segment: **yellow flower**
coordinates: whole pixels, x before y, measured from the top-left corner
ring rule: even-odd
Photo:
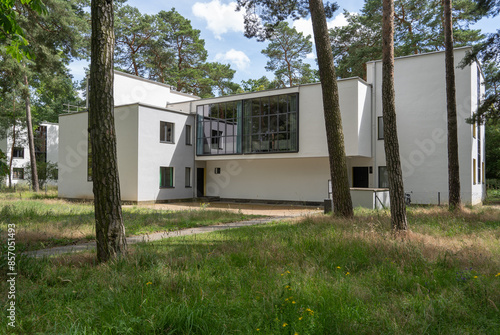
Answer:
[[[288,324],[287,323],[283,323],[283,327],[286,327]]]
[[[283,273],[280,275],[283,276],[285,274]]]
[[[293,301],[292,300],[292,304],[295,304],[297,302]]]
[[[303,319],[302,315],[300,318],[299,316],[299,321]]]
[[[500,273],[499,273],[495,275],[495,277],[499,277],[500,275]]]
[[[289,285],[286,285],[285,288],[286,289],[290,287]]]
[[[479,276],[474,276],[475,279],[479,278],[477,277]]]
[[[341,269],[341,267],[339,266],[337,266],[337,269]]]
[[[258,328],[255,330],[260,331],[260,329]]]
[[[153,283],[151,282],[147,282],[146,285],[151,285]]]
[[[299,335],[296,331],[294,334],[295,335]]]
[[[286,273],[290,274],[290,271],[287,270]]]
[[[346,275],[350,275],[349,271],[348,273],[347,271]]]

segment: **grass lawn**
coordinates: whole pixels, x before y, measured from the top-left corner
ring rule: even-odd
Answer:
[[[0,192],[0,235],[5,238],[7,231],[8,224],[16,224],[16,246],[18,250],[28,251],[89,241],[95,239],[95,223],[93,202],[69,202],[57,198],[57,191],[51,190],[37,194],[30,192]],[[202,210],[174,211],[158,210],[136,207],[123,208],[123,217],[127,236],[143,234],[160,231],[167,231],[250,219],[254,216],[224,211]]]
[[[361,334],[500,334],[500,209],[489,207],[467,209],[456,215],[437,207],[411,207],[408,214],[411,231],[405,240],[395,239],[391,236],[388,212],[357,210],[355,220],[345,220],[324,216],[311,217],[297,223],[283,222],[166,240],[131,246],[129,257],[107,264],[96,264],[94,253],[85,253],[48,259],[18,258],[16,288],[16,327],[13,333],[26,334]],[[4,270],[0,277],[0,291],[8,292]],[[0,320],[2,330],[8,329],[6,317]],[[7,309],[4,293],[2,309]]]

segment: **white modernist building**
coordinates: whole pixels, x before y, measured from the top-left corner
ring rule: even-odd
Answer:
[[[115,72],[115,119],[119,173],[123,200],[137,202],[163,201],[194,198],[203,196],[256,201],[322,202],[328,195],[329,169],[321,90],[320,84],[310,84],[275,90],[256,92],[206,99],[172,91],[169,86]],[[444,52],[437,52],[395,59],[395,82],[398,131],[405,189],[413,203],[446,203],[448,198],[446,97],[445,93]],[[357,78],[341,79],[338,83],[349,178],[355,205],[373,201],[373,194],[388,187],[384,149],[381,92],[381,61],[367,62],[367,81]],[[456,67],[460,169],[463,203],[478,204],[485,197],[484,176],[484,127],[464,122],[477,108],[483,90],[481,69],[476,63],[463,69]],[[90,160],[88,151],[87,112],[60,115],[59,182],[59,196],[66,198],[92,198]],[[457,67],[468,48],[455,49]]]
[[[12,167],[10,173],[12,185],[28,183],[25,174],[25,169],[28,165],[30,161],[30,153],[26,128],[21,128],[17,127],[17,131],[7,130],[5,138],[0,139],[0,150],[6,154],[6,160],[9,165],[12,156]],[[38,162],[48,162],[58,164],[58,124],[43,122],[37,128],[34,133],[35,143],[35,155]],[[8,186],[8,177],[5,177],[3,181]],[[15,139],[12,137],[15,133]]]

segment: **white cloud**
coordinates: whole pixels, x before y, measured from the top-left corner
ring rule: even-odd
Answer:
[[[218,53],[215,57],[215,61],[222,62],[228,62],[235,66],[236,66],[237,70],[241,70],[242,71],[246,70],[249,66],[251,61],[250,60],[248,56],[242,51],[238,51],[234,49],[232,49],[224,53]]]
[[[236,2],[232,2],[228,4],[221,4],[220,0],[213,0],[210,2],[205,3],[199,2],[195,3],[192,7],[192,11],[195,16],[204,19],[207,23],[207,28],[214,33],[215,38],[220,40],[222,34],[232,31],[237,32],[244,32],[244,21],[243,12],[236,12]]]
[[[300,19],[296,21],[294,21],[294,25],[293,25],[296,29],[297,31],[302,32],[305,36],[310,35],[313,37],[313,32],[311,19],[307,19]],[[328,28],[332,28],[337,27],[346,26],[348,23],[343,13],[339,13],[338,15],[331,20],[327,22]]]

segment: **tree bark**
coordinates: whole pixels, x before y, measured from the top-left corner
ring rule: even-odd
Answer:
[[[11,153],[9,163],[9,176],[8,174],[9,189],[12,188],[12,169],[14,150],[16,142],[16,128],[15,119],[14,122],[12,133],[12,142]],[[15,112],[15,101],[14,103],[14,114]]]
[[[30,101],[29,84],[28,79],[26,74],[24,74],[24,82],[25,86],[24,91],[24,98],[26,106],[26,123],[27,127],[28,141],[30,156],[31,174],[31,178],[32,188],[33,192],[39,192],[39,187],[37,170],[35,150],[33,130],[32,123],[31,110]]]
[[[114,125],[113,70],[114,33],[113,28],[114,21],[113,6],[113,0],[91,0],[91,13],[92,21],[90,81],[89,104],[89,135],[91,139],[93,189],[94,197],[97,249],[97,257],[99,262],[105,262],[112,258],[118,257],[125,254],[127,249],[122,213],[116,149],[116,137]]]
[[[318,60],[318,64],[322,90],[325,122],[328,146],[331,178],[332,182],[332,194],[335,214],[345,217],[353,217],[353,209],[348,180],[345,150],[338,91],[332,51],[329,36],[323,2],[320,0],[309,0],[309,5],[311,16]]]
[[[397,132],[396,112],[394,82],[394,0],[383,0],[383,33],[382,50],[383,54],[382,63],[382,99],[383,111],[384,133],[384,144],[389,183],[391,221],[392,228],[394,232],[403,232],[407,230],[407,220],[404,190]]]
[[[457,121],[456,98],[455,78],[454,65],[452,19],[452,7],[451,0],[444,0],[444,23],[445,45],[446,88],[447,104],[448,149],[448,169],[449,191],[449,209],[454,210],[459,209],[461,205],[460,182],[458,144],[458,128]]]

